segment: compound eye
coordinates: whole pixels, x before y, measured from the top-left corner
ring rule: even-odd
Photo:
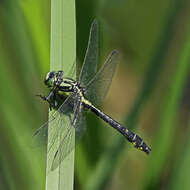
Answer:
[[[64,74],[64,71],[60,70],[57,72],[60,74]]]
[[[46,79],[44,81],[45,85],[47,85],[49,87],[53,86],[53,84],[55,76],[55,72],[53,70],[52,72],[48,72],[46,76]]]
[[[48,72],[47,77],[46,75],[46,80],[52,79],[54,76],[55,75],[54,72]]]
[[[55,74],[53,73],[55,72],[50,72],[49,74],[49,78],[53,78]]]

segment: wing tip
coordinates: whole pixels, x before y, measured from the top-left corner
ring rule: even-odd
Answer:
[[[94,18],[92,22],[92,26],[97,25],[98,25],[98,21],[97,18]]]

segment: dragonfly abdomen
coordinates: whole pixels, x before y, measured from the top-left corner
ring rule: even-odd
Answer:
[[[126,137],[128,141],[132,143],[134,146],[136,148],[140,150],[145,152],[145,153],[149,154],[151,150],[141,138],[136,134],[132,132],[126,128],[124,127],[119,123],[109,116],[98,109],[92,105],[85,104],[85,107],[89,109],[98,116],[106,122],[111,126],[114,128],[124,136]]]
[[[141,137],[140,137],[136,134],[122,126],[120,126],[120,130],[123,132],[121,132],[128,140],[130,142],[134,145],[134,147],[139,149],[140,150],[144,151],[145,153],[149,154],[151,150],[146,144]]]

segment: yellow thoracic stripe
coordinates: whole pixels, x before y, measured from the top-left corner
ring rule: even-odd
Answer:
[[[76,88],[77,88],[80,98],[81,96],[81,101],[85,104],[90,105],[88,106],[92,106],[92,103],[89,101],[84,97],[80,88],[79,89],[77,85]],[[71,93],[72,92],[67,92],[59,91],[58,93],[61,95],[69,96]]]
[[[82,102],[91,106],[92,105],[91,102],[86,99],[83,95],[81,90],[79,88],[79,94],[81,98],[81,100]]]

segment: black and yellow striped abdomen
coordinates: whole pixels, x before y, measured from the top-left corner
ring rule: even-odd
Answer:
[[[126,128],[124,127],[119,123],[112,118],[95,107],[91,104],[89,103],[91,102],[85,101],[87,102],[83,102],[84,107],[85,107],[89,109],[98,116],[106,122],[111,126],[114,128],[124,136],[128,139],[127,140],[133,144],[135,148],[139,149],[139,150],[143,151],[147,154],[149,154],[151,150],[141,138],[136,134],[132,132]]]

